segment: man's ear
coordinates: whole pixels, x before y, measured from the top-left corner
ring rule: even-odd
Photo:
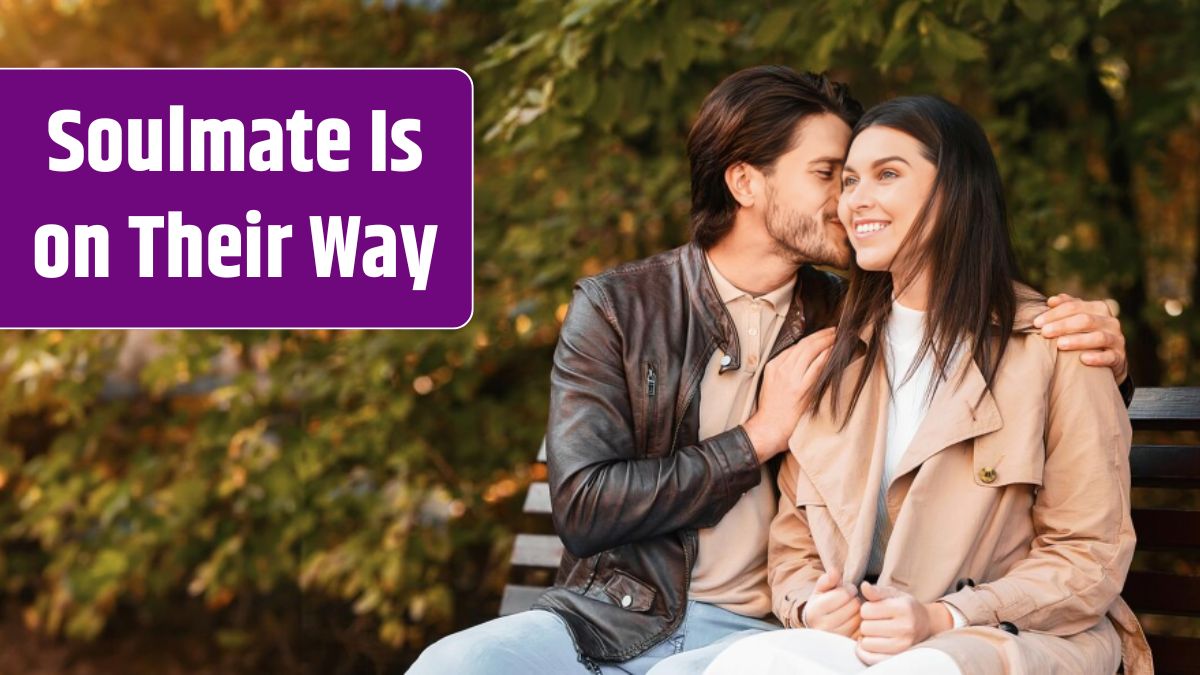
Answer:
[[[725,172],[725,182],[731,194],[741,207],[752,208],[761,196],[764,186],[764,176],[758,169],[744,162],[740,162],[730,165]]]

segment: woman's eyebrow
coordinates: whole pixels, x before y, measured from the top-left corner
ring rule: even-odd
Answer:
[[[898,156],[890,156],[873,161],[871,167],[875,168],[881,165],[894,161],[902,163],[911,167],[910,163],[902,157]],[[843,168],[844,172],[853,173],[857,173],[858,170],[847,164]]]

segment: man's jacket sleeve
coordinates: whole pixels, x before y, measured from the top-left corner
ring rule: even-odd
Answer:
[[[630,387],[625,375],[623,340],[603,290],[585,280],[578,286],[562,328],[551,375],[551,395],[547,442],[547,455],[554,524],[568,551],[581,558],[610,548],[686,528],[712,527],[737,501],[741,495],[759,482],[762,472],[749,438],[740,426],[693,445],[680,448],[661,457],[636,457]]]

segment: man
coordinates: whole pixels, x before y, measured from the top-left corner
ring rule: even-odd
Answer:
[[[841,167],[851,128],[863,111],[843,85],[776,66],[745,69],[722,82],[705,101],[687,142],[692,174],[693,243],[579,282],[562,330],[554,362],[547,444],[554,522],[566,548],[555,585],[527,612],[498,619],[446,638],[425,651],[410,673],[468,673],[698,672],[736,638],[775,628],[766,578],[766,536],[777,498],[771,468],[799,420],[804,398],[829,347],[843,289],[840,278],[814,269],[811,264],[848,265],[850,248],[836,215]],[[1045,334],[1075,332],[1064,348],[1083,350],[1087,364],[1109,366],[1125,381],[1125,354],[1118,324],[1104,305],[1059,297],[1042,327]]]

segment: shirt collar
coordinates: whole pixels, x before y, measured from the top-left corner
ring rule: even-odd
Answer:
[[[717,291],[723,303],[727,306],[742,298],[755,299],[752,295],[738,288],[722,275],[706,254],[706,261]],[[778,316],[785,317],[792,299],[797,277],[793,276],[782,285],[758,297],[769,304]]]

